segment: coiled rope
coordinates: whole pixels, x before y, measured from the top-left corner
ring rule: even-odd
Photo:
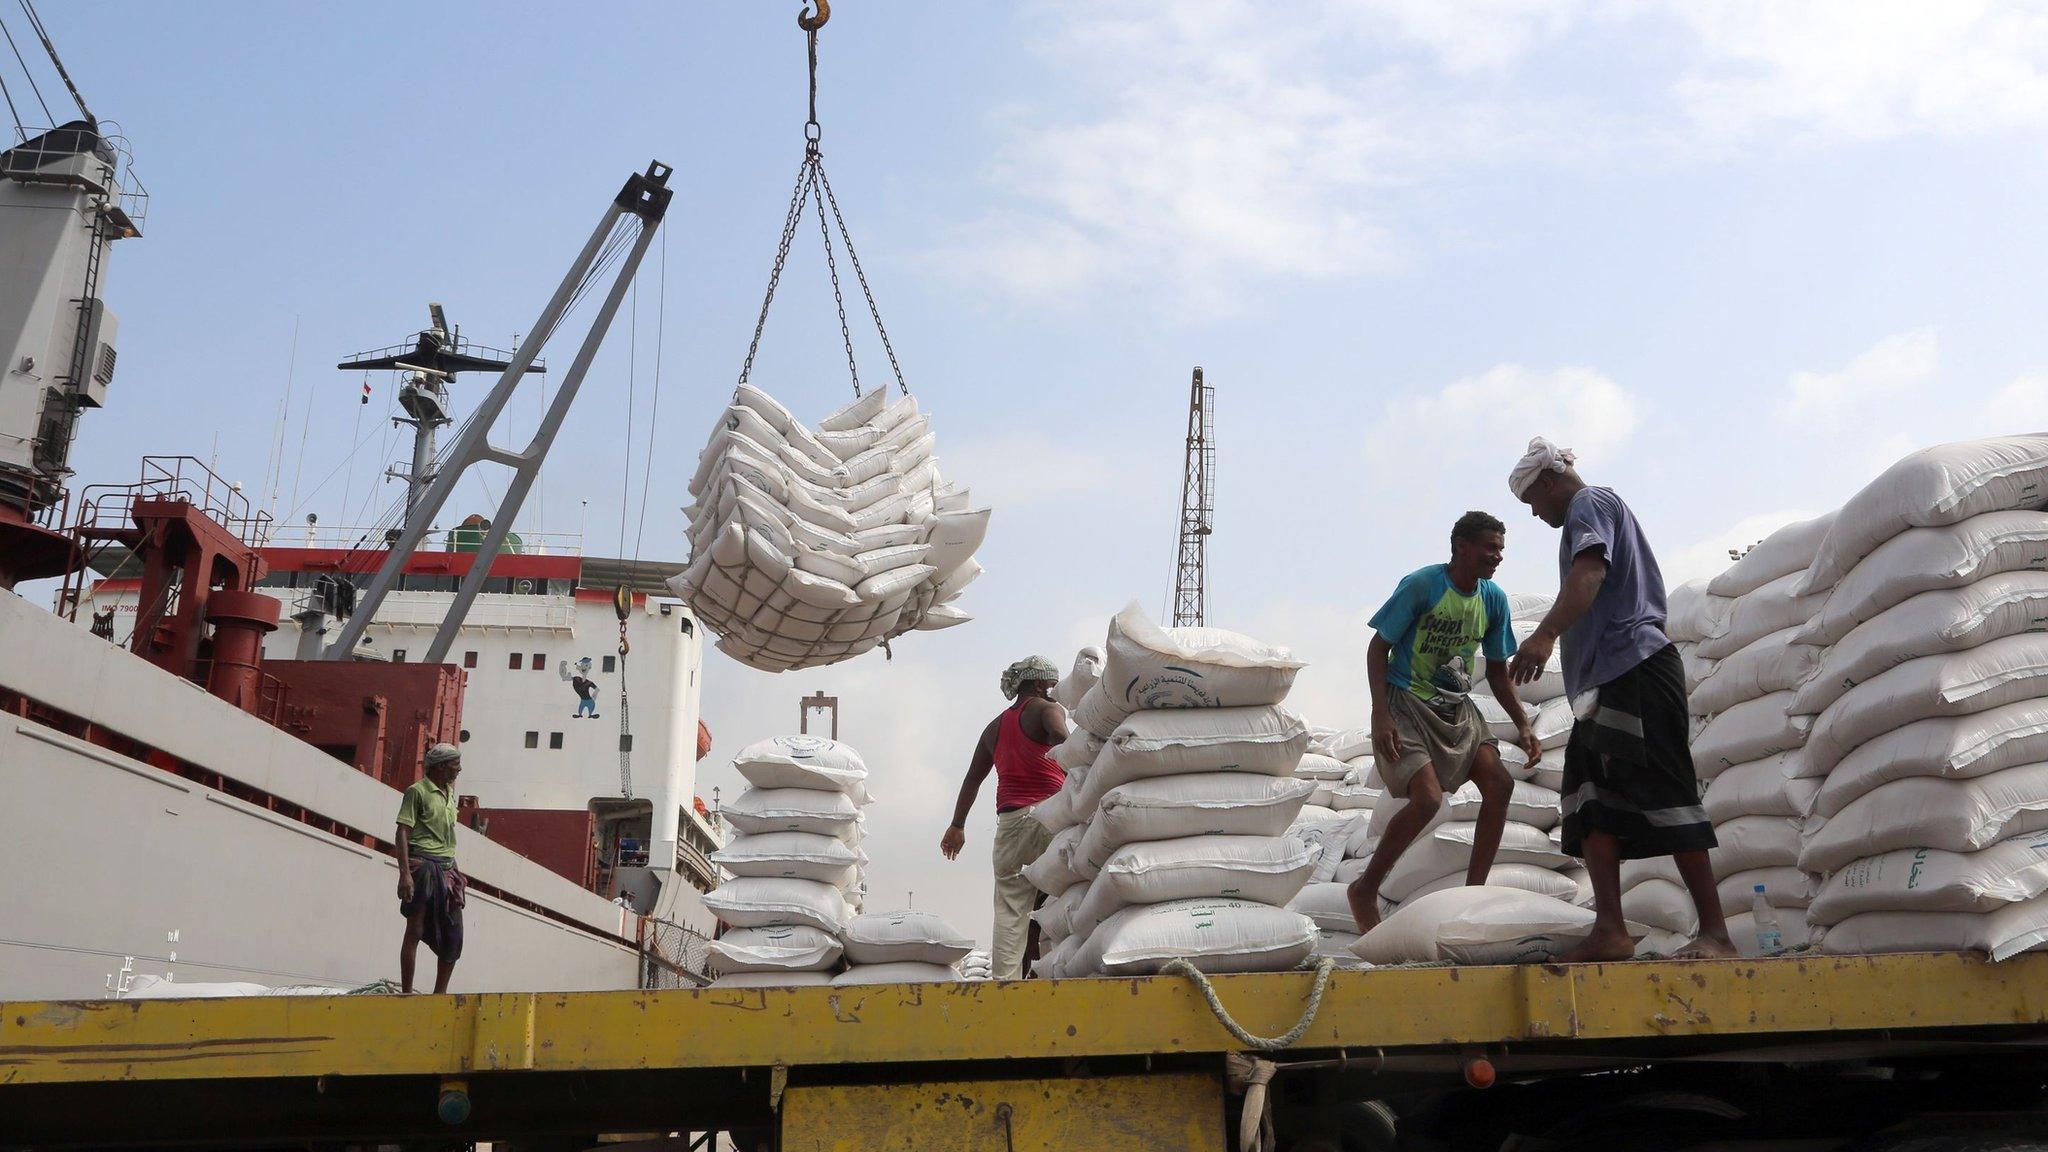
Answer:
[[[1290,1029],[1276,1037],[1263,1037],[1255,1035],[1236,1021],[1222,1003],[1210,979],[1189,961],[1182,959],[1170,960],[1161,970],[1161,974],[1173,974],[1187,977],[1201,993],[1215,1017],[1233,1037],[1249,1048],[1264,1052],[1271,1052],[1287,1048],[1305,1034],[1318,1013],[1335,961],[1327,956],[1315,961],[1312,966],[1315,976],[1302,1016]]]

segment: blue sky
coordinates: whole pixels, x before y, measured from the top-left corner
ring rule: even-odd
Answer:
[[[1629,497],[1673,576],[1696,575],[1780,522],[1834,506],[1897,454],[1946,438],[2048,427],[2048,335],[2044,335],[2048,5],[2014,4],[1337,0],[1047,0],[978,6],[842,0],[822,37],[821,111],[828,168],[946,467],[996,510],[968,625],[835,669],[771,678],[710,657],[705,712],[719,740],[701,786],[736,785],[721,759],[790,723],[800,694],[835,690],[875,771],[875,902],[907,892],[985,937],[988,796],[970,829],[970,857],[945,866],[934,851],[958,775],[1007,661],[1036,650],[1064,663],[1133,597],[1156,611],[1167,594],[1187,370],[1200,363],[1219,392],[1219,507],[1212,551],[1213,622],[1294,646],[1309,661],[1296,702],[1317,723],[1363,723],[1363,621],[1403,572],[1441,557],[1450,520],[1472,507],[1509,520],[1508,588],[1549,586],[1554,537],[1514,505],[1502,478],[1530,434],[1579,447],[1584,473]],[[313,390],[299,501],[329,523],[383,511],[381,432],[346,466],[347,446],[388,408],[388,378],[365,409],[336,360],[416,331],[436,298],[472,338],[500,344],[529,323],[623,177],[655,157],[677,166],[675,206],[642,278],[637,329],[621,317],[520,527],[575,531],[588,501],[588,551],[618,551],[621,488],[639,491],[658,326],[663,378],[644,551],[679,560],[684,482],[744,355],[800,150],[805,62],[793,2],[681,5],[70,5],[43,13],[96,112],[125,126],[152,197],[146,237],[117,247],[105,295],[122,318],[120,375],[107,411],[88,414],[75,458],[82,482],[128,479],[142,453],[218,453],[221,472],[260,490],[299,324],[289,472],[298,473],[299,412]],[[805,221],[755,379],[811,419],[850,397],[814,228]],[[637,346],[634,472],[624,471],[629,348]],[[859,344],[865,379],[880,384],[887,367],[870,333]]]

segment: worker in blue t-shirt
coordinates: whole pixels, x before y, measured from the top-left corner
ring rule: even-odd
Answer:
[[[1532,764],[1541,758],[1541,749],[1509,679],[1507,661],[1515,651],[1507,596],[1490,578],[1502,560],[1506,525],[1487,513],[1472,510],[1457,520],[1451,535],[1451,561],[1411,572],[1370,622],[1374,632],[1367,651],[1375,770],[1387,793],[1381,804],[1402,804],[1380,836],[1366,870],[1347,891],[1361,934],[1379,923],[1379,889],[1403,853],[1438,814],[1446,796],[1470,780],[1482,796],[1466,880],[1473,886],[1486,882],[1504,830],[1513,781],[1502,765],[1497,744],[1470,697],[1473,654],[1483,648],[1488,686],[1516,724],[1519,742]]]

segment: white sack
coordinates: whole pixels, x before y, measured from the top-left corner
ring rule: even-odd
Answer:
[[[1714,830],[1718,845],[1708,852],[1716,879],[1760,868],[1793,866],[1801,860],[1800,824],[1799,820],[1770,816],[1743,816],[1716,826]]]
[[[1445,961],[1462,964],[1511,964],[1544,962],[1568,950],[1589,935],[1594,919],[1592,912],[1553,898],[1518,890],[1484,886],[1452,888],[1407,902],[1358,940],[1352,949],[1359,958],[1376,965]]]
[[[1994,512],[1944,527],[1912,529],[1886,542],[1840,581],[1801,639],[1809,643],[1835,643],[1855,628],[1919,593],[1936,589],[1961,587],[2002,573],[2048,569],[2048,517],[2036,511]]]
[[[1046,850],[1035,860],[1021,869],[1021,875],[1042,892],[1050,895],[1063,892],[1072,885],[1091,877],[1076,870],[1074,855],[1087,826],[1076,824],[1054,835]]]
[[[1980,777],[1953,779],[1926,776],[1901,779],[1882,785],[1846,805],[1834,816],[1809,822],[1800,857],[1801,866],[1812,872],[1831,872],[1856,859],[1898,849],[1923,848],[1969,853],[2016,835],[2048,829],[2048,763],[2015,767]]]
[[[1928,848],[1899,849],[1856,860],[1830,876],[1813,903],[1808,920],[1824,927],[1866,912],[1990,912],[2010,903],[2032,900],[2048,891],[2048,835],[2036,833],[2009,839],[1975,852],[1961,853]]]
[[[2034,434],[1945,444],[1915,452],[1892,466],[1847,502],[1826,537],[1800,591],[1809,592],[1828,590],[1878,546],[1911,527],[1952,524],[1991,511],[2041,508],[2048,500],[2048,435]]]
[[[914,910],[900,910],[887,912],[866,912],[849,920],[841,935],[848,963],[855,965],[874,965],[906,961],[951,965],[965,959],[974,949],[973,940],[933,913]]]
[[[1104,750],[1087,774],[1082,799],[1090,809],[1111,789],[1134,780],[1162,776],[1222,772],[1238,772],[1274,776],[1290,776],[1307,746],[1307,731],[1299,719],[1274,706],[1203,709],[1168,709],[1133,712],[1112,733]]]
[[[722,884],[702,899],[718,918],[733,927],[767,927],[781,925],[807,925],[837,934],[849,913],[843,892],[833,885],[810,880],[749,877],[738,877]]]
[[[1399,904],[1422,887],[1447,875],[1462,874],[1469,866],[1474,825],[1467,823],[1446,823],[1411,843],[1382,884],[1381,896]],[[1570,862],[1541,830],[1510,822],[1505,828],[1495,864],[1521,863],[1550,868],[1561,868]]]
[[[1579,891],[1579,883],[1565,873],[1529,864],[1509,863],[1493,865],[1486,879],[1485,887],[1515,889],[1575,903]],[[1416,890],[1403,903],[1409,903],[1428,895],[1464,885],[1465,876],[1460,873],[1441,878]]]
[[[1052,698],[1070,711],[1078,707],[1082,696],[1097,683],[1100,678],[1104,657],[1101,648],[1090,646],[1079,650],[1068,673],[1057,684],[1052,694]]]
[[[1106,792],[1077,847],[1076,855],[1098,869],[1118,849],[1133,842],[1171,840],[1183,837],[1213,835],[1276,836],[1288,830],[1315,785],[1310,781],[1227,772],[1150,778],[1127,783]]]
[[[715,966],[721,977],[737,973],[772,972],[813,972],[828,969],[837,963],[842,953],[841,943],[833,934],[807,924],[770,927],[731,929],[710,944]]]
[[[804,789],[769,789],[749,788],[732,800],[722,804],[719,814],[741,832],[752,836],[780,832],[807,832],[832,836],[854,844],[859,840],[859,808],[845,792]]]
[[[1211,898],[1127,907],[1104,922],[1075,954],[1073,966],[1079,972],[1124,975],[1152,975],[1172,959],[1185,959],[1205,973],[1291,970],[1313,951],[1318,932],[1307,918],[1286,909],[1248,901]]]
[[[1779,926],[1781,951],[1801,948],[1811,944],[1817,931],[1808,924],[1806,909],[1779,907],[1773,910]],[[1738,955],[1743,958],[1758,958],[1761,954],[1753,915],[1746,909],[1740,912],[1727,915],[1726,922],[1731,939],[1736,947]]]
[[[1326,755],[1306,751],[1293,771],[1295,776],[1316,781],[1343,782],[1351,772],[1351,767],[1343,761]]]
[[[1795,695],[1789,691],[1780,691],[1734,705],[1713,718],[1691,744],[1692,755],[1702,779],[1709,779],[1725,768],[1765,758],[1800,747],[1808,742],[1806,735],[1796,726],[1789,711]]]
[[[1821,607],[1826,598],[1825,593],[1799,597],[1791,592],[1792,587],[1804,577],[1793,573],[1738,599],[1730,615],[1728,627],[1722,635],[1699,643],[1700,656],[1716,660],[1726,659],[1758,640],[1785,629],[1804,626]]]
[[[1675,642],[1697,644],[1722,635],[1727,629],[1729,616],[1734,606],[1734,598],[1712,595],[1708,590],[1709,580],[1698,579],[1669,590],[1667,597],[1666,635]]]
[[[1781,691],[1800,688],[1819,669],[1825,649],[1792,642],[1798,628],[1788,627],[1759,638],[1718,662],[1689,697],[1688,705],[1694,715],[1711,716],[1743,702]]]
[[[1100,740],[1107,740],[1130,712],[1113,704],[1100,681],[1082,694],[1080,701],[1070,712],[1073,722]]]
[[[2026,634],[1998,639],[1968,651],[1927,656],[1901,664],[1851,689],[1816,718],[1805,744],[1809,769],[1827,771],[1857,746],[1905,724],[1932,717],[1978,713],[2017,701],[2048,696],[2048,635]]]
[[[784,735],[759,741],[744,748],[734,760],[734,766],[753,787],[765,789],[793,788],[850,791],[867,776],[867,767],[858,753],[850,746],[828,738],[803,735]]]
[[[1699,932],[1697,908],[1683,886],[1665,879],[1651,879],[1627,889],[1622,893],[1622,910],[1627,920],[1661,931],[1693,936]]]
[[[1784,761],[1797,753],[1784,754],[1727,768],[1717,775],[1705,789],[1702,803],[1710,820],[1717,825],[1745,816],[1802,817],[1810,809],[1821,785],[1819,778],[1789,779],[1784,774]]]
[[[1707,584],[1707,591],[1713,595],[1732,598],[1745,595],[1785,576],[1802,573],[1811,565],[1826,535],[1836,520],[1837,513],[1832,511],[1820,516],[1788,524],[1774,531]]]
[[[1764,884],[1766,901],[1771,907],[1779,909],[1800,909],[1809,905],[1817,890],[1817,879],[1795,866],[1774,866],[1741,871],[1728,876],[1717,883],[1717,890],[1725,918],[1753,910],[1756,885]],[[1792,936],[1788,929],[1786,935],[1788,942]]]
[[[797,878],[819,881],[844,889],[857,879],[855,869],[861,858],[854,849],[835,836],[808,832],[772,832],[734,836],[725,846],[709,855],[713,863],[736,876]]]
[[[1072,934],[1074,914],[1086,898],[1089,882],[1083,881],[1070,886],[1058,895],[1049,898],[1030,914],[1030,918],[1039,924],[1042,949],[1049,949]]]
[[[1087,897],[1074,915],[1073,930],[1085,933],[1123,907],[1202,897],[1228,898],[1282,906],[1292,899],[1306,882],[1319,853],[1290,836],[1192,836],[1173,840],[1129,844],[1111,853],[1090,884]]]
[[[1161,629],[1149,620],[1135,601],[1111,620],[1103,676],[1112,704],[1130,711],[1165,708],[1220,708],[1277,704],[1285,698],[1302,664],[1285,649],[1268,645],[1234,632],[1210,628]]]
[[[2021,571],[1998,574],[1961,587],[1922,592],[1864,622],[1827,649],[1814,676],[1800,689],[1795,707],[1800,714],[1818,714],[1853,687],[1903,663],[1922,656],[1974,648],[1991,641],[2023,633],[2048,631],[2048,572]],[[2048,543],[2040,546],[2044,559],[2048,561]]]
[[[2048,940],[2048,896],[2006,904],[1989,913],[1888,911],[1863,913],[1845,919],[1827,929],[1820,942],[1823,953],[1845,955],[1895,952],[1980,951],[1997,962],[2040,947]]]
[[[1814,801],[1813,814],[1831,817],[1859,797],[1889,781],[1920,776],[1967,778],[1985,776],[2024,764],[2048,762],[2048,700],[2029,699],[1963,716],[1934,718],[1906,724],[1865,743],[1834,764]]]
[[[1357,924],[1348,900],[1348,885],[1334,882],[1318,882],[1306,885],[1286,906],[1290,910],[1306,916],[1323,932],[1344,932],[1356,935]]]

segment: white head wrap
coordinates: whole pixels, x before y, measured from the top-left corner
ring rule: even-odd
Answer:
[[[1540,476],[1547,472],[1564,472],[1576,462],[1576,453],[1570,449],[1557,447],[1541,436],[1532,439],[1525,454],[1511,471],[1508,482],[1512,492],[1520,500]]]
[[[1023,684],[1032,681],[1055,683],[1060,679],[1060,674],[1051,661],[1041,656],[1032,656],[1014,663],[1005,670],[1001,678],[1001,689],[1006,699],[1016,699]]]

